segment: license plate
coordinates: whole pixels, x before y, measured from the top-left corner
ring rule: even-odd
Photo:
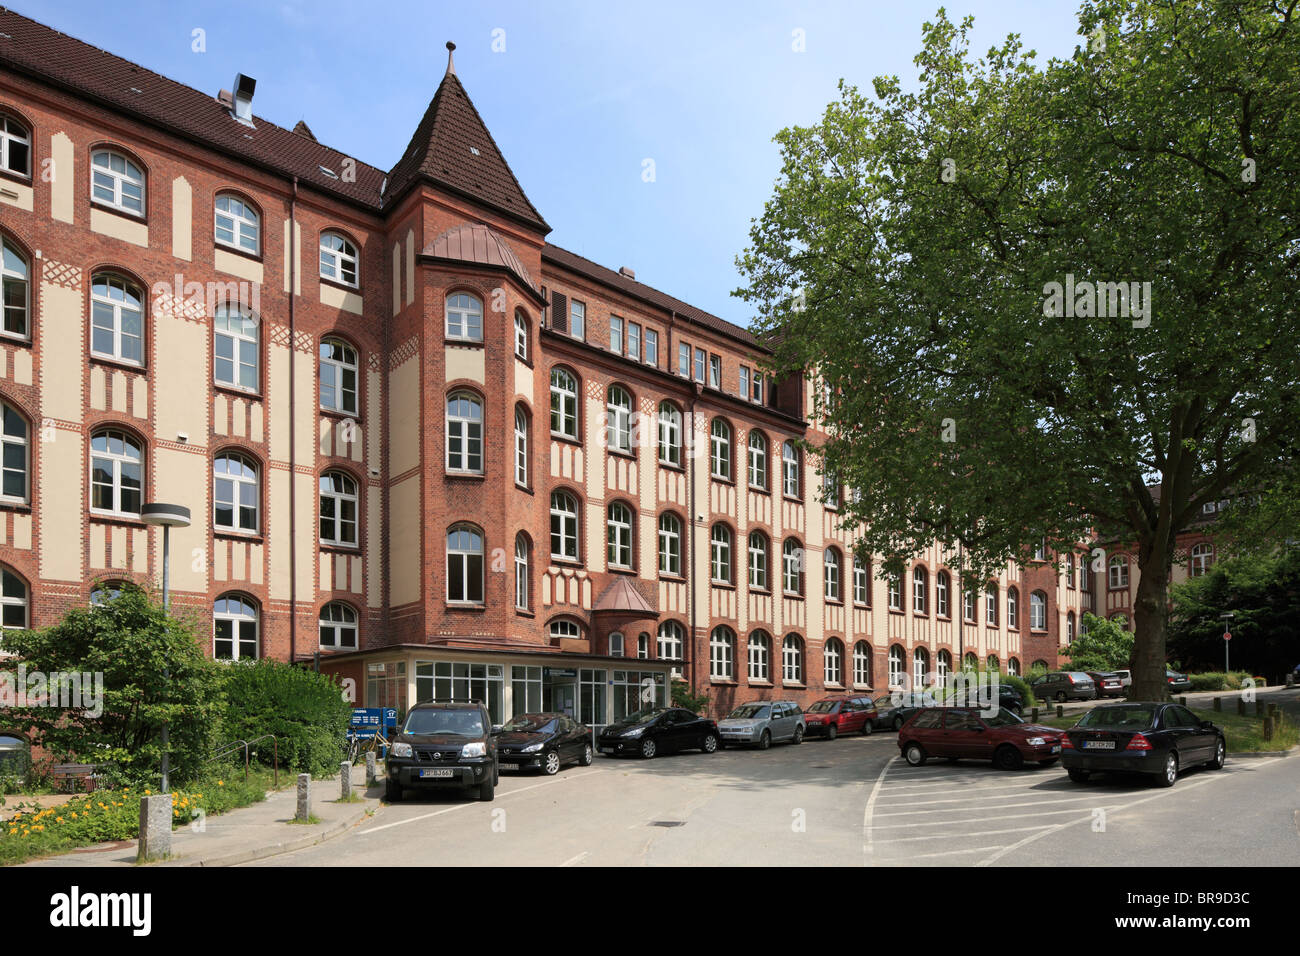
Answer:
[[[446,769],[439,768],[435,769],[421,769],[419,774],[421,779],[428,778],[451,778],[455,775],[455,771],[449,768]]]
[[[1085,741],[1083,745],[1084,749],[1115,750],[1115,741],[1093,741]]]
[[[1054,745],[1051,749],[1051,753],[1058,753],[1062,750],[1060,745]]]
[[[615,748],[609,747],[605,747],[603,746],[598,748],[600,753],[613,753]]]

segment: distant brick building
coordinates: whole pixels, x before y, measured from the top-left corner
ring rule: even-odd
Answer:
[[[1084,605],[1081,561],[1010,566],[969,603],[954,593],[950,556],[928,549],[897,583],[880,580],[836,520],[839,495],[792,440],[822,437],[810,416],[812,380],[767,381],[757,370],[766,351],[750,332],[545,241],[550,229],[511,172],[451,65],[397,165],[385,172],[317,142],[304,122],[289,131],[251,114],[251,80],[214,96],[186,87],[12,13],[0,10],[0,232],[4,245],[4,316],[0,337],[3,467],[0,507],[0,596],[5,626],[47,626],[102,586],[160,578],[161,535],[139,520],[142,501],[187,504],[195,522],[172,533],[173,604],[198,618],[215,657],[309,660],[356,682],[359,704],[401,706],[435,695],[484,697],[497,719],[545,705],[599,725],[666,693],[674,670],[723,711],[742,698],[790,696],[806,704],[826,692],[885,687],[974,658],[1018,671],[1051,664]]]

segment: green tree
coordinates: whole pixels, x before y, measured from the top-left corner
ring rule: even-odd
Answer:
[[[1121,668],[1129,668],[1134,646],[1134,635],[1116,623],[1086,612],[1083,617],[1083,629],[1075,638],[1068,651],[1071,667],[1078,670],[1091,671],[1110,671]]]
[[[975,587],[1009,560],[1027,561],[1042,538],[1059,553],[1099,534],[1134,543],[1140,574],[1135,603],[1134,694],[1144,699],[1164,699],[1168,582],[1176,532],[1226,490],[1266,483],[1279,458],[1300,439],[1298,231],[1300,223],[1300,35],[1290,7],[1261,0],[1084,0],[1079,17],[1080,44],[1071,57],[1039,66],[1014,35],[975,62],[968,56],[969,19],[956,26],[942,13],[924,27],[917,91],[906,91],[895,76],[875,79],[873,101],[846,82],[817,124],[780,131],[782,172],[738,264],[747,282],[737,293],[758,309],[778,376],[815,368],[822,379],[811,410],[832,432],[820,465],[856,491],[843,514],[887,571],[930,544],[965,545],[965,576]]]
[[[137,587],[125,587],[120,595],[97,607],[72,608],[61,622],[47,629],[6,632],[3,647],[16,656],[2,660],[0,670],[11,688],[18,686],[21,667],[27,675],[93,674],[90,684],[82,683],[82,707],[39,706],[34,700],[11,711],[13,723],[32,727],[42,745],[59,760],[116,765],[123,776],[141,781],[157,779],[161,768],[160,728],[168,722],[172,773],[178,782],[195,778],[212,749],[220,706],[220,685],[216,666],[205,658],[192,623],[170,616],[152,595]],[[96,699],[92,688],[102,686],[102,696]]]

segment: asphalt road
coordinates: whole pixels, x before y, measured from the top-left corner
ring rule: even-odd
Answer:
[[[867,738],[849,737],[757,751],[690,752],[646,761],[600,757],[591,768],[568,767],[555,777],[503,772],[494,803],[481,803],[450,792],[408,796],[343,836],[324,844],[254,864],[271,866],[464,865],[807,865],[1213,865],[1300,864],[1300,757],[1231,759],[1223,772],[1189,771],[1168,791],[1140,781],[1097,778],[1084,785],[1072,784],[1059,766],[1006,773],[978,763],[933,762],[913,769],[898,758],[895,734],[878,732]]]

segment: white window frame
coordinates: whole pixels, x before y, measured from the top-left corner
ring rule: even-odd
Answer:
[[[1018,589],[1014,587],[1008,587],[1007,598],[1007,625],[1009,629],[1018,629]]]
[[[607,407],[606,438],[607,446],[614,451],[630,454],[632,449],[631,426],[633,403],[632,395],[621,386],[613,385],[607,391]]]
[[[801,542],[794,538],[788,538],[783,541],[782,548],[782,585],[784,594],[798,596],[802,595],[803,575],[802,565],[804,554]]]
[[[627,357],[636,361],[641,361],[642,351],[642,328],[638,323],[632,322],[628,322],[627,327]]]
[[[854,590],[854,604],[861,606],[870,606],[870,590],[869,567],[863,560],[855,555],[854,560],[854,580],[853,584]]]
[[[831,638],[824,644],[824,682],[829,685],[843,686],[843,654],[841,642],[836,638]]]
[[[610,567],[626,570],[632,569],[634,515],[631,508],[623,501],[615,501],[610,504],[607,510],[607,559]]]
[[[770,681],[770,659],[771,637],[766,631],[758,630],[751,633],[747,642],[747,671],[749,680],[766,682]]]
[[[359,646],[359,627],[355,609],[344,602],[334,601],[322,606],[318,621],[319,648],[333,650],[356,650]],[[348,642],[342,639],[350,631],[352,641]],[[331,633],[331,639],[327,641],[325,635],[327,631]]]
[[[217,245],[255,256],[260,254],[260,215],[245,199],[233,193],[222,193],[217,196],[214,203],[214,241]],[[230,238],[223,238],[222,232],[228,233]]]
[[[571,299],[570,307],[569,335],[574,338],[585,341],[585,303],[575,299]]]
[[[928,574],[924,568],[918,566],[913,568],[913,613],[928,614]]]
[[[29,603],[30,593],[26,583],[18,574],[8,567],[0,565],[0,630],[11,629],[27,629],[29,622]],[[21,621],[15,622],[5,620],[10,616],[12,608],[21,608]]]
[[[665,401],[660,403],[658,411],[658,462],[675,466],[681,466],[682,437],[682,415],[679,409],[670,402]]]
[[[320,544],[343,547],[357,547],[359,540],[359,522],[360,504],[357,482],[345,472],[335,469],[324,471],[319,480],[318,489],[319,525],[324,525],[327,520],[333,525],[332,533],[327,534],[322,526],[318,530]],[[333,517],[326,519],[326,501],[332,504]],[[349,503],[351,507],[351,521],[345,518]],[[337,482],[341,487],[332,487]],[[328,482],[331,487],[326,488]]]
[[[359,261],[357,249],[347,237],[335,231],[327,231],[321,234],[320,245],[320,261],[319,265],[321,278],[353,288],[359,288]]]
[[[26,178],[31,178],[32,147],[30,131],[15,118],[6,114],[0,114],[0,168],[14,175]],[[19,169],[12,162],[12,147],[15,142],[26,147],[27,161],[24,168]]]
[[[522,313],[516,311],[514,323],[515,335],[515,356],[524,361],[528,361],[530,338],[528,322]]]
[[[681,576],[681,544],[682,532],[680,519],[670,511],[660,515],[658,522],[658,561],[659,573],[677,576]]]
[[[680,624],[674,620],[668,620],[661,623],[657,630],[657,655],[658,659],[678,660],[682,659],[684,644],[684,632]]]
[[[620,356],[624,355],[625,341],[625,322],[623,318],[615,315],[611,315],[609,325],[609,350]]]
[[[479,606],[485,603],[485,583],[484,569],[486,548],[482,531],[474,525],[458,523],[448,529],[446,541],[446,599],[449,604]],[[462,588],[461,594],[453,594],[453,581],[452,566],[460,565]],[[477,596],[475,596],[475,584],[477,584]],[[474,566],[477,557],[477,570]]]
[[[257,534],[260,527],[260,468],[251,457],[232,451],[219,453],[214,459],[213,470],[213,526],[215,530],[230,533]],[[230,499],[232,523],[224,525],[217,520],[218,506],[226,500],[217,494],[221,481],[229,484],[233,495]],[[242,523],[243,499],[242,489],[250,485],[253,490],[253,520],[250,528]],[[217,472],[217,463],[224,462],[239,463],[244,470],[251,471],[252,475],[223,473]]]
[[[259,391],[260,377],[260,346],[258,320],[249,312],[239,307],[223,304],[215,309],[213,317],[213,376],[215,384],[254,394]],[[220,357],[220,343],[224,340],[230,343],[230,358]],[[221,362],[228,362],[230,377],[224,379],[219,371]]]
[[[579,561],[579,534],[578,503],[576,498],[568,492],[557,491],[552,493],[550,506],[551,526],[551,554],[552,558],[570,561]],[[556,550],[557,540],[561,549]]]
[[[1117,555],[1110,558],[1108,564],[1108,590],[1123,589],[1129,587],[1129,569],[1127,556]]]
[[[260,655],[260,615],[258,605],[250,598],[236,592],[229,592],[219,596],[214,603],[213,618],[213,657],[217,660],[230,660],[257,659]],[[220,622],[230,623],[231,657],[218,657],[217,646],[217,629]],[[251,657],[242,653],[240,645],[246,642],[241,633],[249,622],[251,622],[253,650]],[[233,611],[229,607],[231,602],[238,602],[239,608]],[[217,606],[224,602],[227,606],[218,612]]]
[[[710,579],[712,584],[731,585],[733,568],[732,559],[734,537],[729,527],[721,522],[713,525],[710,532]]]
[[[1043,631],[1047,629],[1047,605],[1046,596],[1040,591],[1033,591],[1030,597],[1030,626],[1032,631]]]
[[[520,534],[516,536],[514,565],[515,569],[515,606],[517,610],[529,610],[529,544],[524,535]]]
[[[747,539],[748,567],[748,584],[750,588],[764,591],[768,591],[770,587],[769,574],[769,540],[763,532],[755,530],[750,532]]]
[[[146,471],[143,445],[136,438],[123,430],[115,428],[101,428],[92,433],[89,445],[90,473],[89,479],[91,514],[138,517],[145,498],[145,483]],[[109,485],[112,502],[110,507],[104,508],[94,506],[94,490],[97,485],[95,478],[97,461],[107,463],[111,476]],[[123,469],[131,466],[138,471],[138,488],[134,491],[140,502],[134,509],[123,505],[127,490],[123,482]],[[94,448],[95,442],[104,437],[109,443],[108,449],[101,451]],[[111,452],[111,442],[116,439],[122,443],[123,451],[118,453]],[[134,449],[134,454],[129,453],[128,449]]]
[[[557,366],[551,370],[550,381],[550,395],[551,435],[576,440],[578,436],[578,382],[576,376],[567,369]],[[558,423],[560,428],[555,428]]]
[[[855,687],[871,687],[871,661],[872,655],[870,645],[865,641],[856,641],[853,646],[853,682]]]
[[[445,326],[446,338],[455,341],[482,342],[484,318],[482,302],[476,297],[464,292],[449,294],[445,300]]]
[[[359,363],[357,351],[348,342],[333,336],[328,336],[322,339],[318,352],[321,368],[319,393],[320,407],[325,410],[350,415],[358,414],[358,400]],[[326,388],[333,393],[333,402],[326,400]],[[330,383],[326,382],[326,369],[329,373]],[[346,384],[350,375],[351,385]]]
[[[734,666],[735,634],[727,627],[723,625],[717,625],[710,633],[710,677],[714,680],[734,680]]]
[[[824,578],[824,595],[826,600],[837,603],[841,601],[841,563],[838,550],[834,548],[829,548],[823,552]]]
[[[145,320],[144,295],[132,281],[115,274],[106,272],[93,275],[91,285],[91,354],[127,364],[143,366],[145,359]],[[102,327],[95,324],[97,307],[111,310],[111,324],[108,328],[112,335],[113,347],[111,351],[95,348],[95,330]],[[123,346],[127,340],[138,340],[140,357],[133,358],[126,355]],[[139,335],[131,335],[124,330],[124,318],[134,314],[139,331]],[[96,290],[96,286],[102,284],[108,292],[102,293]],[[120,293],[121,299],[114,297],[114,289]],[[132,299],[138,308],[132,308]]]
[[[895,645],[890,648],[888,655],[888,680],[890,686],[900,686],[905,672],[905,656],[902,646]]]
[[[449,473],[479,475],[484,474],[484,429],[485,403],[477,393],[466,390],[456,390],[447,396],[445,425],[446,435],[445,467]]]
[[[1198,577],[1207,574],[1214,559],[1214,551],[1212,546],[1204,541],[1193,546],[1191,550],[1189,562],[1189,576]]]
[[[135,161],[121,152],[108,148],[95,150],[92,154],[90,165],[90,195],[95,204],[116,210],[133,217],[143,218],[147,209],[146,181],[144,172]],[[114,168],[113,163],[114,158],[122,164],[122,169]],[[107,160],[107,164],[99,163],[101,156]]]
[[[522,487],[528,487],[528,418],[522,407],[517,406],[515,410],[514,453],[514,475],[516,484]]]
[[[748,460],[749,484],[751,488],[768,491],[768,452],[769,444],[766,436],[756,430],[752,430],[747,441],[748,449]]]
[[[710,476],[715,479],[726,481],[731,480],[731,466],[732,460],[731,451],[733,431],[729,423],[719,417],[715,417],[710,424]]]
[[[782,444],[782,487],[784,496],[788,498],[797,499],[801,497],[800,455],[799,450],[792,442],[787,441]]]
[[[782,641],[782,684],[803,684],[803,678],[802,642],[797,635],[789,634]]]
[[[650,328],[645,328],[643,334],[644,352],[644,362],[649,365],[658,367],[658,331]]]
[[[25,416],[8,402],[0,401],[0,500],[24,504],[30,502],[30,486],[31,452],[30,443],[31,427]],[[8,477],[17,473],[21,480],[22,492],[19,496],[4,491]],[[10,448],[21,449],[21,469],[10,464]]]
[[[0,336],[26,342],[30,341],[31,329],[31,267],[27,256],[6,237],[0,236],[0,309],[4,309],[0,321]],[[9,304],[8,290],[21,287],[21,304]],[[11,315],[21,320],[21,332],[9,328]]]
[[[940,618],[946,618],[950,617],[949,597],[950,593],[950,577],[946,571],[939,571],[936,575],[936,589],[935,594],[936,616]]]

